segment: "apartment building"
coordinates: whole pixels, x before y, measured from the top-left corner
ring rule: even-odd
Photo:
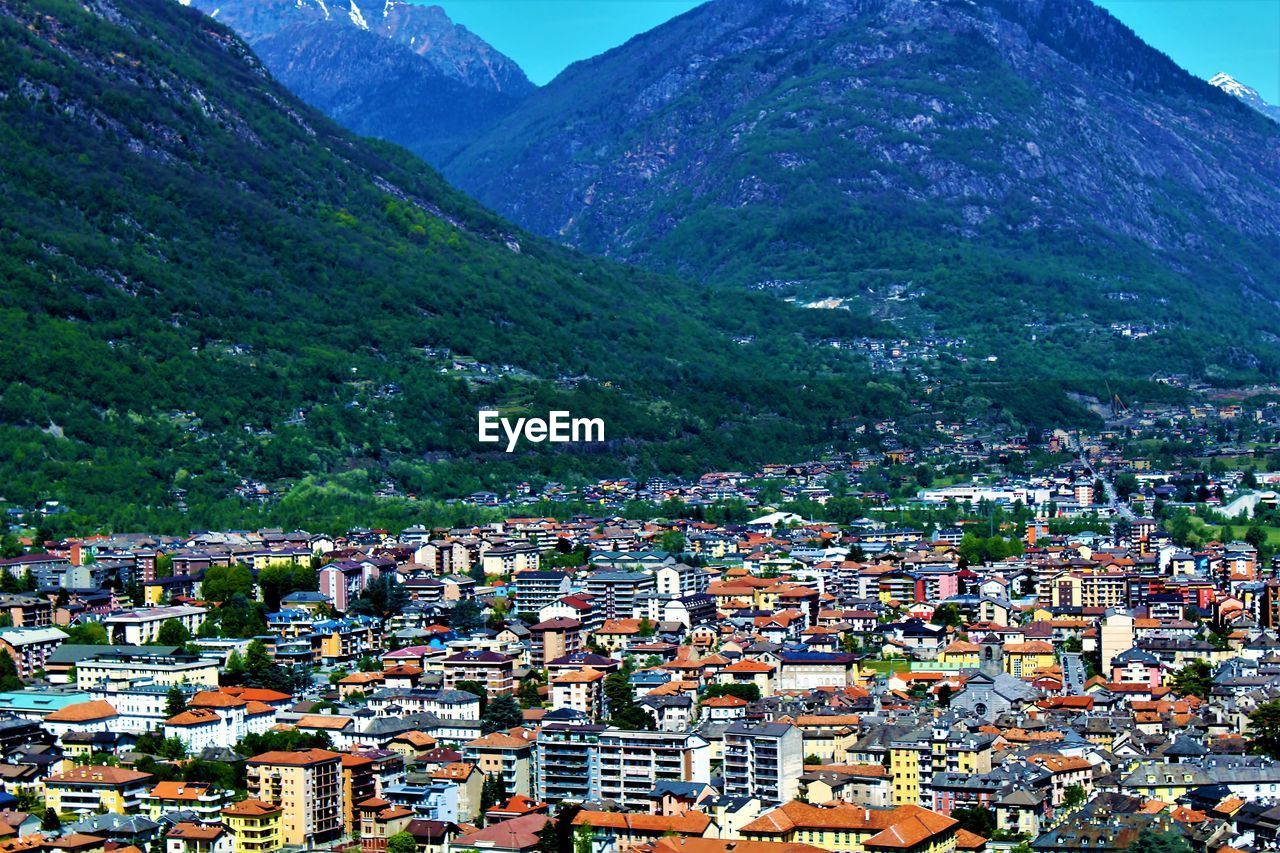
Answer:
[[[151,655],[122,652],[79,661],[75,668],[77,687],[82,690],[97,688],[102,685],[141,682],[170,686],[175,685],[189,685],[218,688],[219,667],[217,661],[188,655]]]
[[[653,575],[641,572],[621,571],[598,571],[587,576],[586,583],[586,592],[591,595],[594,608],[606,619],[628,619],[633,617],[638,598],[647,593],[656,591],[656,581]]]
[[[463,757],[486,776],[498,776],[501,780],[505,791],[510,795],[521,795],[528,796],[532,794],[532,774],[534,743],[532,739],[512,735],[505,732],[495,732],[470,741],[462,747]]]
[[[547,723],[540,730],[535,747],[536,799],[553,805],[563,801],[582,802],[598,799],[599,761],[599,741],[606,728],[602,725],[576,725],[560,723]]]
[[[665,781],[682,782],[708,782],[710,778],[710,744],[699,735],[686,732],[632,731],[609,728],[600,735],[598,747],[598,799],[614,800],[622,810],[644,811],[651,803],[650,794],[657,783]]]
[[[29,678],[39,671],[44,669],[47,661],[56,649],[66,640],[68,635],[54,627],[26,627],[0,630],[0,651],[9,654],[14,661],[19,675],[23,678]]]
[[[530,664],[535,667],[543,667],[547,661],[563,657],[583,650],[584,646],[582,624],[578,619],[564,618],[558,618],[542,621],[530,626]]]
[[[93,814],[101,812],[120,814],[137,814],[156,778],[151,774],[115,767],[96,765],[87,765],[72,768],[64,772],[51,775],[44,779],[45,805],[56,813]]]
[[[572,592],[572,583],[568,574],[561,571],[528,571],[516,573],[513,578],[515,590],[515,610],[517,614],[531,613],[536,614],[545,607],[555,604],[558,600]]]
[[[514,659],[507,655],[491,651],[472,650],[462,652],[448,656],[442,661],[445,689],[457,689],[459,682],[472,681],[480,683],[491,693],[510,693],[514,688]]]
[[[309,846],[339,838],[344,832],[344,806],[341,755],[320,748],[289,752],[275,751],[260,754],[247,761],[247,785],[249,796],[282,807],[281,840],[286,845]]]
[[[207,608],[183,605],[178,606],[139,608],[123,611],[107,617],[103,622],[112,643],[141,646],[157,642],[160,629],[166,621],[177,620],[192,636],[196,635],[207,614]]]
[[[605,674],[593,669],[587,668],[582,670],[563,672],[551,678],[551,708],[555,710],[566,708],[582,712],[594,723],[604,714],[604,698],[603,687]]]
[[[221,810],[223,820],[233,833],[235,840],[234,853],[274,853],[283,846],[281,831],[283,820],[283,809],[279,806],[256,799],[249,798]]]
[[[485,575],[498,575],[507,576],[518,572],[537,571],[540,566],[540,556],[537,546],[531,542],[514,542],[506,544],[492,546],[482,552],[481,563]]]
[[[723,733],[723,763],[724,795],[730,797],[754,797],[768,804],[779,804],[796,798],[799,792],[799,780],[804,771],[804,742],[801,730],[789,724],[771,723],[754,723],[743,720],[730,724]]]

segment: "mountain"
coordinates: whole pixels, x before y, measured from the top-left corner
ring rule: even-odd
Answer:
[[[352,131],[402,144],[436,164],[514,109],[534,88],[517,64],[461,25],[454,24],[440,7],[390,0],[380,3],[352,0],[187,0],[242,35],[273,75],[298,96]]]
[[[1280,288],[1280,128],[1177,66],[1088,0],[712,0],[600,56],[574,64],[444,166],[445,175],[481,202],[533,230],[577,247],[723,286],[767,288],[807,301],[840,298],[890,320],[918,339],[935,334],[963,339],[969,358],[996,355],[993,374],[1054,377],[1182,371],[1201,375],[1276,374]]]
[[[904,411],[905,391],[894,380],[876,381],[838,350],[815,346],[820,337],[874,332],[874,324],[852,312],[807,312],[764,294],[726,301],[704,287],[591,259],[522,232],[479,207],[404,149],[351,135],[289,93],[228,27],[170,0],[0,0],[0,229],[0,474],[7,506],[29,507],[52,498],[70,509],[62,523],[164,531],[270,523],[344,529],[341,525],[466,520],[465,512],[426,501],[529,478],[704,470],[827,443],[849,419]],[[485,455],[476,437],[478,408],[518,415],[560,410],[606,420],[606,444]],[[374,489],[424,500],[374,501]]]
[[[1274,105],[1265,101],[1256,90],[1240,82],[1225,72],[1220,72],[1208,80],[1209,84],[1218,88],[1230,95],[1237,98],[1256,111],[1280,123],[1280,106]]]

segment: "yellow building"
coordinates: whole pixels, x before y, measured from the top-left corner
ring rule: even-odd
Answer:
[[[1003,659],[1005,672],[1019,679],[1030,679],[1042,670],[1054,666],[1056,660],[1053,644],[1042,641],[1028,641],[1030,642],[1006,644],[1003,648]]]
[[[340,754],[322,749],[308,749],[295,751],[272,751],[250,758],[247,763],[247,786],[250,796],[281,806],[283,810],[281,837],[286,845],[308,846],[340,838],[344,830],[344,797]]]
[[[222,810],[221,815],[234,837],[234,853],[273,853],[282,847],[282,824],[283,808],[257,799],[246,799]]]
[[[919,805],[921,798],[921,783],[937,773],[949,772],[968,773],[990,773],[993,738],[989,735],[954,732],[944,728],[937,728],[927,732],[914,732],[901,739],[891,741],[889,745],[890,772],[893,782],[893,801],[895,805]]]
[[[760,816],[743,827],[742,833],[746,840],[809,844],[834,853],[878,853],[883,850],[898,853],[951,853],[955,852],[958,821],[915,805],[900,806],[890,809],[869,809],[863,806],[840,802],[817,805],[791,801]]]
[[[975,669],[979,667],[979,661],[980,645],[961,640],[955,640],[943,649],[937,657],[937,663],[942,667],[948,669]]]
[[[51,809],[56,813],[90,814],[102,811],[119,814],[137,814],[156,777],[151,774],[111,766],[89,765],[72,768],[64,772],[51,775],[44,779],[44,796],[46,808]]]

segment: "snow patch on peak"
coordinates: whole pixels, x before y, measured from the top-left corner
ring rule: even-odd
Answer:
[[[350,8],[349,15],[352,23],[361,29],[368,30],[369,26],[361,11],[354,0],[350,0]]]
[[[1240,82],[1225,72],[1220,72],[1209,79],[1208,83],[1232,95],[1239,98],[1259,97],[1257,91]]]

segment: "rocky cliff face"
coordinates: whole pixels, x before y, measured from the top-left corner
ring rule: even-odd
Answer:
[[[298,95],[353,131],[402,144],[436,164],[516,107],[534,88],[518,65],[464,27],[454,24],[440,7],[393,1],[378,3],[355,0],[193,0],[195,5],[235,30],[251,44],[273,74]]]
[[[1155,339],[1225,331],[1206,315],[1275,318],[1280,289],[1280,130],[1217,89],[1192,77],[1088,0],[954,0],[714,0],[608,53],[572,67],[446,165],[446,174],[481,200],[528,226],[583,248],[711,280],[808,288],[816,295],[854,295],[930,324],[979,337],[997,325],[1003,338],[1069,334],[1078,343],[1109,334],[1100,319],[1149,323]],[[1251,348],[1262,344],[1263,328],[1236,329]],[[912,312],[883,303],[908,300]]]

